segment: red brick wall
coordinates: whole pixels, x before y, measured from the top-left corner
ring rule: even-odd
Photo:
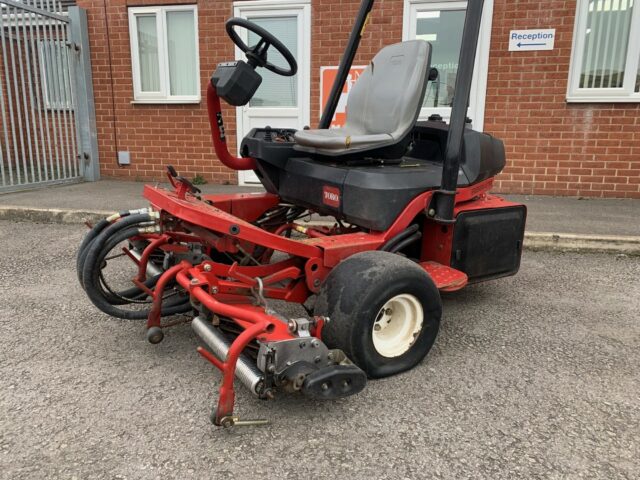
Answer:
[[[127,6],[191,3],[183,0],[106,0],[106,6],[104,0],[79,0],[78,5],[87,9],[96,107],[101,172],[104,177],[119,177],[134,180],[155,180],[163,178],[164,166],[172,163],[181,174],[190,177],[200,174],[214,183],[237,183],[237,175],[219,163],[213,154],[205,102],[207,82],[217,63],[233,58],[233,47],[227,36],[220,34],[224,21],[232,15],[232,1],[199,1],[198,12],[202,102],[198,105],[132,105],[133,93]],[[225,115],[231,148],[235,148],[235,110],[226,107]],[[120,167],[117,162],[118,149],[131,152],[131,166]]]
[[[485,130],[503,139],[508,153],[508,166],[498,178],[496,191],[534,194],[626,197],[640,198],[640,104],[566,104],[565,99],[576,1],[495,0],[485,120]],[[212,152],[204,102],[199,105],[133,105],[128,24],[126,5],[185,3],[178,0],[108,0],[105,17],[103,0],[79,0],[79,5],[88,9],[102,174],[108,177],[113,176],[145,180],[161,178],[163,165],[171,163],[189,177],[199,173],[213,183],[236,182],[236,174],[221,166]],[[319,120],[319,72],[321,66],[338,64],[360,0],[313,0],[312,7],[311,124]],[[233,59],[233,49],[222,28],[224,20],[233,14],[230,0],[198,1],[202,98],[210,75],[219,61]],[[364,65],[383,45],[402,40],[403,0],[378,0],[355,62]],[[557,28],[556,49],[550,52],[508,53],[508,31],[515,28]],[[235,111],[226,107],[225,115],[231,148],[235,148]],[[133,165],[122,168],[117,166],[116,153],[118,149],[131,151]],[[107,16],[109,25],[109,43],[106,32]],[[115,99],[111,93],[111,77]]]
[[[485,119],[485,130],[503,139],[507,148],[508,166],[498,178],[496,188],[503,192],[600,197],[619,197],[640,198],[640,104],[567,104],[565,100],[569,70],[576,0],[542,2],[531,0],[496,0],[493,25]],[[508,36],[510,29],[556,28],[555,50],[523,53],[508,51]]]

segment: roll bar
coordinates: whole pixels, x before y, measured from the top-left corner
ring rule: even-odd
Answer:
[[[435,192],[429,211],[435,211],[434,221],[441,223],[455,223],[454,213],[455,199],[462,146],[474,70],[475,60],[482,15],[484,0],[468,0],[458,68],[446,147],[445,151],[441,184],[441,189]]]
[[[347,78],[352,65],[363,33],[369,18],[375,0],[363,0],[361,4],[344,53],[328,99],[321,117],[318,128],[325,129],[329,128],[334,115]]]
[[[455,89],[444,160],[440,191],[436,191],[428,211],[435,213],[431,217],[436,221],[442,223],[452,223],[456,221],[453,217],[460,159],[474,68],[475,59],[482,16],[484,0],[468,0]],[[375,0],[362,0],[359,10],[326,105],[323,111],[319,125],[320,130],[329,128],[358,48],[365,27]]]

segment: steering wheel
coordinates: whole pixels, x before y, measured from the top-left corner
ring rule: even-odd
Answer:
[[[246,55],[249,64],[254,68],[258,66],[263,67],[281,76],[294,76],[297,72],[297,63],[293,55],[284,44],[268,31],[256,24],[243,18],[235,17],[228,20],[225,25],[227,33],[236,46]],[[255,45],[249,48],[234,29],[237,26],[242,27],[255,34],[260,38],[259,42]],[[267,51],[272,45],[284,58],[288,65],[288,69],[277,66],[267,60]]]

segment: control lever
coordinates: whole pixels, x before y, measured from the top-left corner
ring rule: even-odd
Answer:
[[[167,176],[170,182],[173,187],[177,191],[179,198],[184,198],[184,196],[187,191],[195,195],[201,194],[201,190],[192,184],[189,180],[184,177],[180,176],[172,165],[168,165],[166,168],[167,172]]]

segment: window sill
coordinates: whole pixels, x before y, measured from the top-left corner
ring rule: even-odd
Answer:
[[[635,96],[628,96],[622,97],[608,96],[566,96],[566,103],[640,103],[640,95]]]
[[[185,99],[148,99],[134,100],[129,103],[135,105],[162,105],[167,104],[171,105],[188,104],[193,105],[201,103],[201,98],[187,100]]]

